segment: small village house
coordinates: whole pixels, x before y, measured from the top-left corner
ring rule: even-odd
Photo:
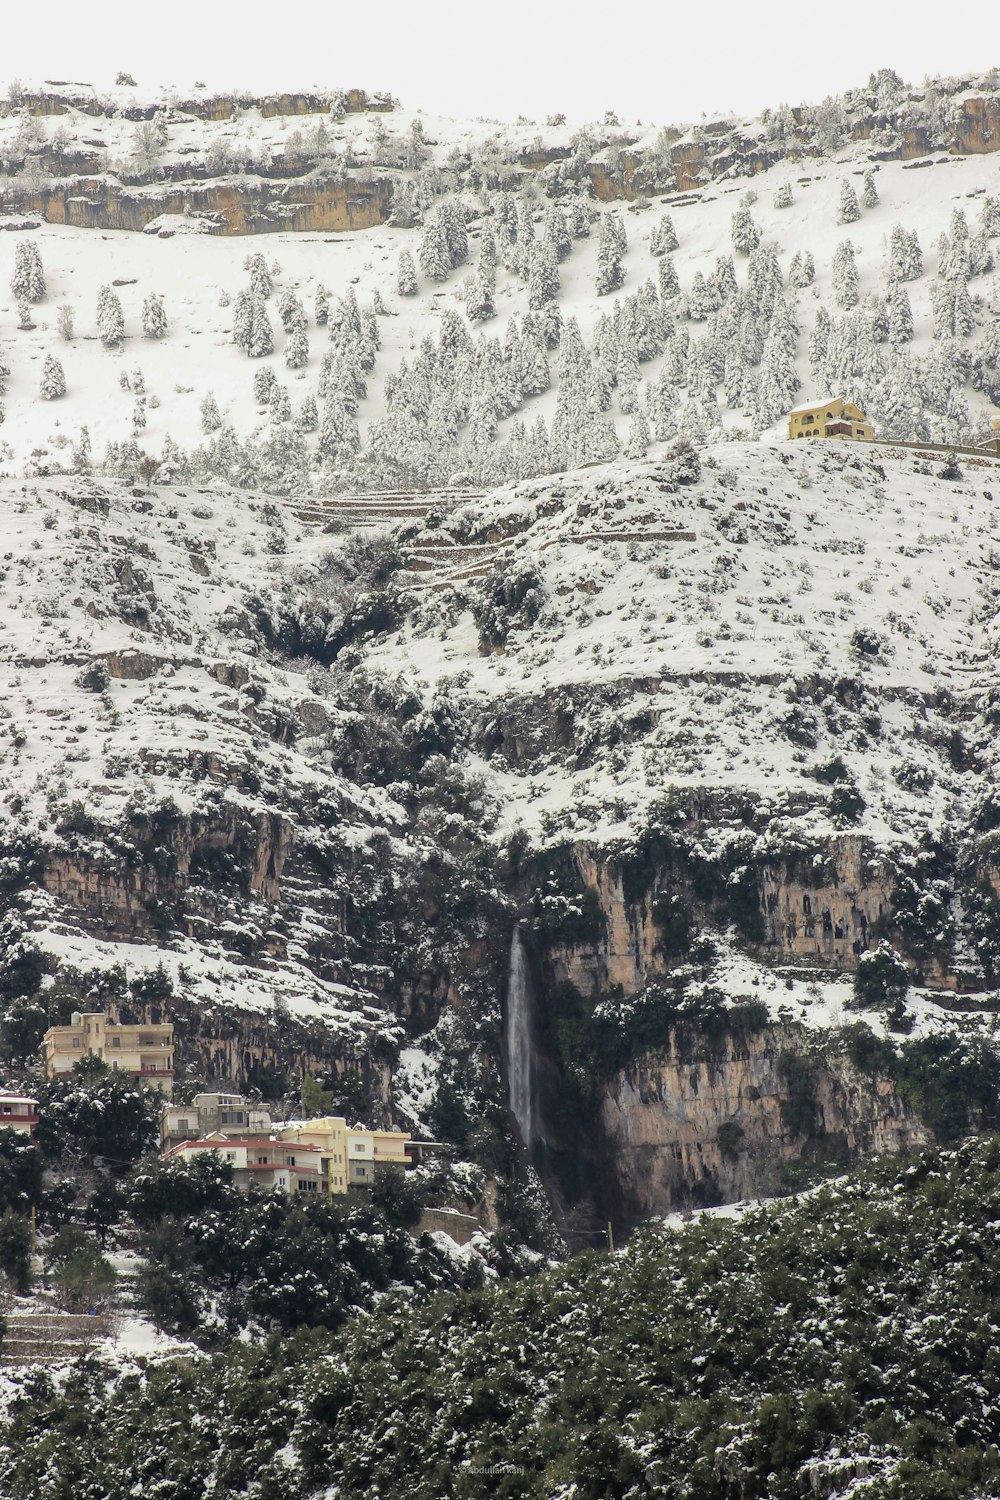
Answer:
[[[74,1012],[69,1025],[52,1027],[46,1032],[42,1042],[42,1053],[46,1076],[50,1078],[70,1075],[75,1062],[86,1056],[96,1056],[114,1070],[123,1072],[169,1097],[172,1093],[174,1071],[173,1028],[170,1024],[119,1025],[108,1021],[104,1014]]]
[[[349,1127],[343,1117],[326,1116],[298,1122],[290,1122],[276,1128],[277,1135],[283,1140],[314,1144],[322,1151],[327,1191],[331,1194],[344,1193],[352,1186],[371,1186],[378,1166],[397,1165],[405,1168],[413,1163],[407,1151],[408,1139],[406,1133],[393,1131],[373,1131]]]
[[[252,1183],[266,1190],[275,1190],[290,1195],[301,1193],[317,1194],[323,1186],[322,1154],[319,1146],[282,1141],[263,1136],[259,1137],[235,1138],[218,1133],[205,1139],[179,1142],[163,1153],[163,1160],[191,1162],[203,1153],[210,1152],[232,1167],[236,1185],[246,1190]]]
[[[807,438],[834,438],[865,441],[873,441],[875,428],[866,415],[859,407],[842,397],[827,397],[793,408],[788,417],[788,435],[790,439]]]
[[[236,1137],[270,1134],[272,1123],[270,1110],[265,1105],[250,1103],[239,1093],[205,1092],[196,1095],[188,1105],[164,1104],[161,1116],[161,1150],[189,1139],[196,1140],[218,1134]]]
[[[31,1138],[34,1134],[38,1119],[37,1112],[37,1100],[29,1096],[0,1092],[0,1128],[7,1128]]]

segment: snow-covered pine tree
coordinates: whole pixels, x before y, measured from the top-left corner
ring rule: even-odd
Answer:
[[[774,193],[772,202],[775,209],[781,209],[792,206],[793,201],[793,192],[791,182],[785,182],[778,187]]]
[[[15,264],[11,284],[11,290],[17,302],[36,303],[44,298],[46,291],[46,283],[40,253],[36,244],[28,241],[20,241],[15,248]]]
[[[528,285],[529,299],[529,308],[533,311],[539,311],[546,303],[556,300],[561,286],[555,247],[552,242],[543,239],[533,245]]]
[[[271,422],[285,422],[290,421],[292,416],[290,400],[287,389],[276,381],[271,390],[269,401],[269,414]]]
[[[5,393],[10,375],[10,367],[7,361],[2,348],[0,348],[0,394]]]
[[[862,203],[866,209],[871,209],[877,206],[879,202],[879,197],[872,169],[867,169],[864,174],[863,181]]]
[[[276,306],[283,328],[286,333],[304,329],[309,325],[303,305],[296,293],[290,289],[285,289],[278,297]]]
[[[885,343],[889,338],[890,328],[887,307],[882,298],[876,293],[872,292],[864,300],[863,307],[864,313],[868,320],[873,338],[878,343]]]
[[[324,405],[317,446],[320,455],[333,464],[342,464],[348,462],[360,448],[360,439],[356,419],[345,408],[343,402],[337,394],[328,397]]]
[[[321,282],[316,289],[314,301],[314,313],[315,321],[318,327],[326,326],[329,315],[329,292]]]
[[[691,286],[685,298],[687,314],[693,321],[704,321],[714,309],[713,301],[710,296],[704,276],[700,271],[696,271],[693,276]]]
[[[522,391],[528,396],[540,394],[550,388],[550,375],[546,351],[547,340],[539,319],[532,313],[523,318],[521,325],[519,375]]]
[[[144,396],[139,395],[134,403],[132,415],[132,430],[133,436],[137,436],[140,432],[144,431],[147,425],[147,404]]]
[[[637,403],[634,408],[630,421],[628,435],[625,447],[625,455],[632,460],[641,460],[647,453],[651,439],[649,424],[641,405]]]
[[[890,230],[888,276],[890,280],[902,282],[918,279],[922,273],[922,255],[916,231],[908,231],[898,224]]]
[[[248,290],[241,290],[234,299],[233,308],[232,341],[246,353],[249,353],[253,330],[253,293]]]
[[[842,241],[836,249],[833,261],[832,280],[835,299],[839,307],[849,309],[857,305],[860,298],[859,280],[854,253],[854,248],[850,241]]]
[[[731,235],[734,252],[746,257],[759,245],[761,238],[761,230],[754,220],[747,206],[742,206],[732,215],[731,226]]]
[[[814,385],[821,385],[827,356],[831,325],[831,320],[826,308],[820,305],[808,343],[808,356],[811,377]]]
[[[470,321],[477,322],[487,321],[495,316],[496,312],[494,297],[494,275],[491,267],[480,261],[470,281],[465,299],[466,313]]]
[[[303,400],[295,417],[295,424],[300,432],[313,432],[317,430],[319,421],[316,400],[312,394],[308,393]]]
[[[431,281],[440,282],[446,280],[452,268],[452,263],[446,233],[438,214],[425,227],[422,234],[418,251],[418,257],[421,270]],[[401,295],[408,295],[401,289]]]
[[[158,294],[152,293],[145,297],[143,304],[141,317],[143,336],[150,339],[159,339],[164,337],[168,330],[168,325],[162,297]]]
[[[551,204],[546,208],[543,220],[542,236],[543,242],[551,244],[556,260],[560,262],[568,257],[572,248],[572,240],[565,216],[561,208],[555,204]]]
[[[465,263],[468,258],[468,237],[465,216],[461,203],[452,200],[444,203],[439,207],[438,212],[446,239],[451,266],[455,268]]]
[[[99,290],[97,309],[97,321],[99,334],[104,345],[109,348],[120,348],[125,335],[124,315],[120,299],[110,286],[106,285]]]
[[[252,294],[251,303],[251,321],[249,342],[246,352],[252,358],[264,357],[272,353],[274,348],[273,332],[265,301],[262,295]]]
[[[886,302],[888,321],[888,336],[890,344],[897,345],[912,341],[914,335],[914,324],[912,310],[908,294],[901,283],[895,282],[890,284]]]
[[[284,353],[284,362],[287,369],[294,370],[302,369],[308,364],[309,354],[309,346],[307,334],[303,329],[297,328],[290,333],[286,342]]]
[[[598,267],[595,284],[596,293],[602,297],[619,288],[625,279],[622,260],[627,242],[623,223],[619,213],[612,211],[602,217],[599,236]]]
[[[987,234],[981,228],[969,239],[969,275],[973,277],[993,271],[995,265],[994,258]]]
[[[853,186],[848,179],[844,178],[841,183],[838,208],[837,223],[842,224],[847,224],[858,221],[862,215],[856,192]]]
[[[266,366],[255,371],[253,378],[253,387],[254,399],[259,406],[266,405],[269,401],[271,391],[276,381],[276,377],[273,368]]]
[[[680,295],[681,290],[678,276],[671,256],[665,256],[658,264],[658,275],[659,293],[661,300],[665,304],[671,302]]]
[[[273,286],[272,277],[263,253],[253,252],[244,260],[244,269],[249,273],[251,290],[254,294],[262,299],[266,299],[271,293]]]
[[[61,362],[51,354],[46,354],[40,387],[40,393],[43,398],[49,400],[61,397],[66,393],[66,387],[65,376]]]
[[[678,239],[672,219],[669,215],[663,214],[651,233],[649,242],[651,254],[656,257],[667,255],[678,248]]]
[[[208,435],[220,429],[222,425],[222,419],[216,399],[212,392],[206,392],[200,404],[200,416],[202,432]]]

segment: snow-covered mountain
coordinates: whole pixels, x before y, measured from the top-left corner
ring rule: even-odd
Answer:
[[[247,1081],[270,1067],[356,1074],[368,1111],[447,1134],[479,1160],[511,1147],[499,1054],[511,927],[519,919],[551,1018],[542,1050],[574,1088],[577,1112],[625,1109],[621,1069],[641,1051],[641,1007],[673,992],[796,1031],[796,1048],[853,1020],[850,974],[887,940],[917,987],[865,1016],[873,1034],[990,1045],[990,995],[1000,973],[992,735],[998,461],[913,447],[788,444],[781,417],[798,393],[829,385],[863,401],[885,437],[973,441],[996,393],[996,156],[916,154],[901,123],[908,111],[936,141],[992,84],[905,98],[884,78],[889,104],[844,102],[791,122],[719,127],[714,138],[633,131],[626,160],[618,127],[490,130],[337,99],[98,101],[27,93],[0,120],[13,179],[4,242],[17,292],[7,303],[2,651],[9,741],[4,809],[6,999],[25,1032],[82,1000],[177,1015],[190,1069]],[[219,208],[173,212],[207,185],[229,194],[368,189],[384,170],[390,222],[336,234],[278,231],[249,243]],[[87,187],[55,168],[89,141],[114,164]],[[133,193],[148,234],[101,227],[112,190]],[[602,1061],[566,1050],[612,1017],[618,1039]],[[875,1145],[911,1127],[912,1101],[860,1132]],[[686,188],[654,206],[641,190],[656,166],[675,190],[682,161]],[[714,1181],[747,1188],[718,1149]],[[35,222],[73,200],[72,225]],[[987,996],[955,1012],[952,988]]]

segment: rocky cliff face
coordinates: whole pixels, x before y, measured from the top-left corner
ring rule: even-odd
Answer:
[[[891,1082],[863,1077],[837,1049],[822,1050],[797,1027],[771,1027],[757,1034],[725,1038],[716,1043],[673,1037],[660,1057],[643,1059],[614,1078],[601,1099],[600,1120],[624,1214],[634,1217],[684,1206],[756,1197],[787,1188],[789,1167],[827,1159],[849,1161],[868,1152],[896,1152],[926,1143],[930,1134],[893,1090]]]
[[[8,207],[18,212],[38,215],[48,222],[84,228],[140,231],[163,214],[205,214],[212,231],[226,236],[289,231],[341,232],[369,228],[386,221],[392,193],[392,181],[380,177],[322,182],[311,176],[287,182],[258,178],[203,183],[194,181],[129,187],[109,177],[86,177],[52,182],[32,191],[14,187],[7,194]]]

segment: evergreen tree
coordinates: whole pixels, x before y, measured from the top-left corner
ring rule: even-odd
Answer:
[[[321,327],[327,325],[329,314],[329,292],[321,282],[316,289],[314,301],[314,315],[317,326]]]
[[[466,295],[466,313],[470,320],[476,322],[486,321],[494,317],[496,313],[494,298],[494,275],[491,267],[480,261]]]
[[[866,209],[871,209],[878,205],[879,197],[872,169],[867,169],[864,174],[863,183],[862,203]]]
[[[58,398],[64,395],[66,391],[66,385],[63,367],[60,361],[51,354],[47,354],[44,363],[40,391],[41,396],[48,400]]]
[[[837,305],[848,310],[858,304],[860,297],[859,281],[853,246],[849,241],[843,241],[838,246],[834,256],[832,279],[834,293]]]
[[[269,414],[271,422],[289,422],[292,416],[289,396],[286,388],[276,381],[271,390],[269,401]]]
[[[911,341],[914,336],[914,322],[909,298],[904,286],[900,283],[891,283],[886,303],[889,329],[888,334],[890,343],[897,345]]]
[[[11,290],[17,302],[36,303],[43,299],[46,293],[46,282],[40,253],[36,244],[30,241],[20,241],[15,248],[15,264],[11,284]]]
[[[253,377],[253,389],[255,401],[262,406],[269,402],[271,390],[276,382],[276,377],[274,371],[269,365],[256,370]]]
[[[995,264],[988,237],[984,231],[980,230],[969,239],[969,276],[977,276],[992,271]]]
[[[848,179],[844,178],[841,183],[837,220],[838,224],[847,224],[858,221],[862,215],[855,189]]]
[[[200,407],[201,429],[206,435],[219,430],[222,425],[222,419],[216,399],[212,393],[208,391],[202,399]]]
[[[468,237],[464,213],[460,203],[449,201],[440,206],[438,213],[446,239],[451,266],[455,268],[465,263],[468,258]]]
[[[603,296],[619,288],[625,279],[622,261],[627,241],[621,216],[616,211],[605,215],[601,221],[598,255],[598,266],[595,288],[598,295]]]
[[[233,342],[246,353],[249,353],[253,334],[254,310],[254,295],[248,290],[240,290],[233,303],[233,317],[232,336]]]
[[[761,238],[760,228],[755,222],[747,206],[742,206],[732,215],[731,228],[732,243],[735,252],[746,257],[759,245]]]
[[[307,335],[302,329],[296,329],[290,335],[286,343],[284,354],[284,361],[287,368],[293,370],[302,369],[308,364],[309,352],[309,347]]]
[[[263,254],[255,251],[244,260],[244,268],[250,275],[250,291],[262,300],[270,296],[273,287],[272,277]]]
[[[141,320],[144,337],[151,339],[159,339],[165,336],[168,330],[168,325],[162,297],[158,294],[152,293],[145,297],[143,304]]]
[[[318,412],[315,397],[310,393],[304,397],[295,419],[296,426],[300,432],[313,432],[317,430],[319,423]]]
[[[105,346],[109,348],[119,348],[123,342],[125,331],[124,317],[120,299],[110,286],[105,285],[99,291],[97,307],[97,321],[99,334]]]
[[[274,346],[273,333],[264,297],[252,293],[251,304],[251,319],[248,345],[246,351],[249,356],[255,358],[267,356],[273,352]]]
[[[438,215],[424,229],[419,246],[418,255],[421,270],[430,281],[439,282],[446,280],[452,268],[447,236]],[[400,288],[402,296],[408,294]]]
[[[922,254],[915,231],[907,231],[897,224],[890,231],[888,280],[903,282],[918,279],[922,273]]]
[[[650,235],[650,250],[653,256],[660,257],[669,254],[678,248],[678,239],[672,220],[669,215],[663,214]]]
[[[680,295],[681,290],[678,276],[671,257],[667,256],[659,262],[658,271],[658,279],[660,299],[665,303],[669,302]]]
[[[825,308],[821,306],[818,311],[814,326],[808,341],[808,354],[811,377],[815,385],[822,385],[831,329],[831,320]]]
[[[360,439],[356,420],[346,409],[340,396],[332,393],[325,402],[319,431],[318,452],[332,464],[342,464],[348,462],[360,448]]]
[[[636,404],[631,418],[625,450],[626,456],[634,460],[639,460],[646,456],[651,439],[649,425],[641,406]]]
[[[532,311],[538,311],[547,303],[556,299],[561,288],[555,246],[544,239],[533,246],[528,288],[529,294],[529,306]]]
[[[303,305],[297,295],[290,289],[286,289],[280,295],[277,301],[277,308],[284,332],[289,333],[305,329],[308,325],[306,314]]]
[[[793,192],[791,182],[785,182],[778,187],[773,196],[773,207],[776,209],[781,209],[792,206],[793,201]]]
[[[543,242],[550,245],[557,261],[565,260],[572,250],[572,242],[565,216],[559,205],[549,204],[544,213],[542,236]]]

